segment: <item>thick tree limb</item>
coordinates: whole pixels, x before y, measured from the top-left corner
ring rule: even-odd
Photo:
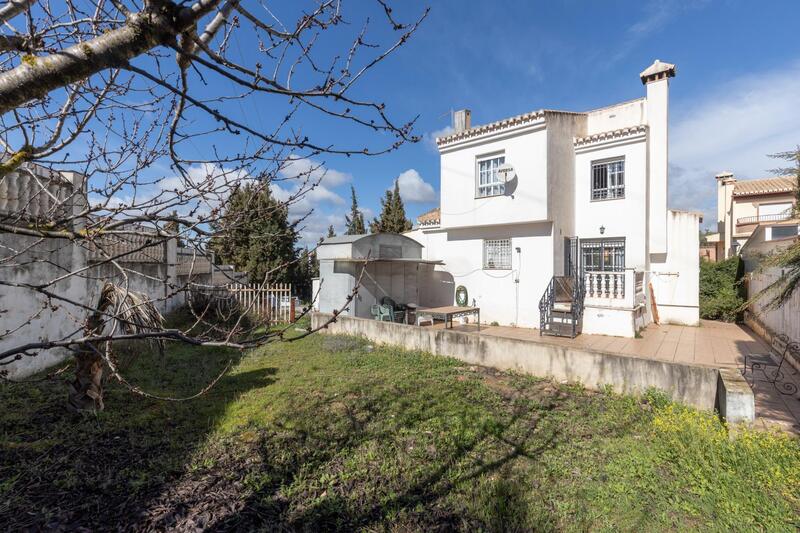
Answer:
[[[132,59],[158,46],[174,43],[178,35],[191,28],[198,19],[219,2],[210,0],[201,3],[201,7],[178,9],[174,4],[165,2],[163,6],[170,6],[179,11],[174,15],[170,15],[168,8],[132,14],[125,24],[86,42],[76,44],[62,51],[43,57],[26,56],[21,65],[0,74],[0,116],[32,100],[43,98],[52,91],[87,78],[106,69],[125,66]]]
[[[0,10],[0,23],[4,23],[10,20],[19,14],[27,10],[36,0],[9,0]]]

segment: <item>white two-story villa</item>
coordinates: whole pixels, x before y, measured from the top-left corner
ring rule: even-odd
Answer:
[[[652,321],[697,325],[699,320],[698,299],[699,214],[668,209],[668,119],[669,79],[676,75],[675,65],[656,61],[639,75],[646,91],[645,97],[586,112],[540,110],[484,125],[471,126],[469,110],[458,111],[454,118],[455,133],[436,139],[441,159],[441,207],[419,217],[418,227],[406,234],[423,245],[422,258],[444,262],[436,268],[453,277],[447,291],[431,287],[423,297],[436,305],[452,304],[453,287],[465,286],[470,304],[480,307],[482,322],[541,328],[543,333],[575,335],[580,332],[634,337],[636,330]]]

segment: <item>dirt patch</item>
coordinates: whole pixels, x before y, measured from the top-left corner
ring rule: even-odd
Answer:
[[[522,379],[516,374],[503,371],[490,367],[474,365],[467,367],[462,367],[463,372],[479,376],[484,384],[507,400],[522,398],[529,400],[549,400],[566,397],[566,394],[557,383],[544,379],[533,381],[529,379]]]

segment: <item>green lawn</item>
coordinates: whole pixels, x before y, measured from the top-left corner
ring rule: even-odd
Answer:
[[[642,401],[608,392],[594,393],[524,376],[464,365],[456,360],[387,348],[374,348],[359,339],[315,335],[295,343],[277,345],[247,353],[217,387],[200,399],[179,404],[141,398],[111,384],[104,413],[83,417],[65,413],[65,388],[59,383],[0,385],[0,522],[7,530],[86,527],[93,528],[324,530],[413,530],[596,531],[731,530],[794,531],[800,524],[800,445],[783,436],[745,432],[732,441],[713,415],[670,404],[657,393]],[[225,351],[172,345],[165,360],[145,354],[126,372],[133,382],[152,392],[179,394],[198,390],[230,357]]]

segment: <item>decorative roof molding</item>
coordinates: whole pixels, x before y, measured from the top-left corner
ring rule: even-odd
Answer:
[[[639,134],[646,133],[649,128],[645,125],[637,125],[639,126],[628,127],[610,131],[602,132],[587,136],[574,138],[573,142],[576,147],[583,146],[599,142],[603,142],[627,138]]]
[[[472,128],[446,136],[436,138],[436,144],[440,147],[453,142],[471,138],[525,124],[544,118],[545,110],[536,111],[508,118]]]
[[[440,209],[441,208],[437,207],[424,213],[417,217],[417,221],[419,225],[425,227],[438,226],[440,223]]]

